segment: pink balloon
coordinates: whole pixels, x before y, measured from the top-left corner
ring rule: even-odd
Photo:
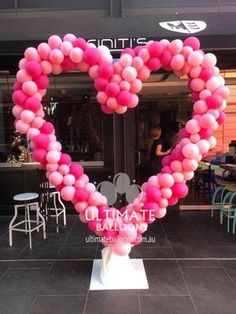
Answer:
[[[98,69],[99,76],[106,79],[109,79],[114,73],[113,65],[108,62],[105,62],[101,64]]]
[[[132,99],[132,94],[130,92],[126,91],[121,91],[119,94],[117,99],[119,104],[123,106],[127,106],[131,103]]]
[[[196,144],[188,143],[184,145],[182,151],[183,155],[187,158],[192,159],[196,158],[198,156],[199,152],[198,146]]]
[[[48,146],[50,141],[48,136],[44,134],[40,134],[36,135],[33,139],[34,143],[37,148],[46,149],[47,149]]]
[[[32,96],[38,91],[38,88],[36,84],[32,81],[25,81],[24,83],[23,81],[22,88],[23,92],[27,95]]]
[[[137,76],[137,72],[135,68],[131,66],[128,66],[127,68],[126,66],[122,72],[122,75],[125,80],[129,82],[131,82],[135,80]]]
[[[199,120],[199,123],[201,127],[207,129],[212,128],[212,126],[215,121],[215,119],[213,115],[207,113],[203,115],[202,116]]]
[[[170,63],[170,67],[174,70],[176,71],[177,69],[177,71],[181,69],[184,65],[185,61],[184,57],[180,54],[177,54],[173,56],[171,61]]]
[[[204,57],[201,52],[197,51],[194,51],[190,53],[188,57],[188,60],[189,64],[195,67],[200,66],[203,61],[203,57]]]
[[[18,71],[16,75],[17,82],[22,83],[26,82],[27,81],[31,81],[32,79],[32,78],[27,72],[25,69],[22,69]]]
[[[198,147],[201,154],[207,154],[210,148],[210,145],[208,141],[204,139],[200,140],[199,140],[197,144]]]
[[[45,149],[39,149],[35,148],[32,152],[32,157],[34,160],[39,162],[42,163],[46,160],[46,156],[47,152]]]
[[[100,66],[96,65],[94,65],[90,67],[89,72],[89,76],[94,79],[98,77],[98,67]]]
[[[169,66],[170,62],[171,62],[172,56],[171,52],[167,51],[166,52],[165,50],[160,58],[161,63],[164,67]]]
[[[115,109],[118,105],[117,99],[114,97],[109,97],[107,100],[107,106],[112,109]]]
[[[219,124],[223,124],[224,123],[226,118],[226,114],[222,111],[219,113],[219,118],[218,116],[217,121]]]
[[[206,81],[206,88],[211,91],[213,91],[220,87],[221,86],[221,82],[220,77],[216,76],[212,76],[211,78]]]
[[[173,197],[178,198],[184,198],[188,193],[188,188],[186,184],[184,183],[175,183],[172,187],[172,193]]]
[[[108,97],[106,93],[101,91],[102,92],[98,92],[96,98],[99,104],[100,103],[102,105],[104,105],[107,101]]]
[[[196,159],[183,159],[182,164],[184,172],[185,171],[195,171],[198,167],[198,163]]]
[[[42,59],[48,60],[50,52],[51,52],[51,47],[46,43],[40,43],[37,48],[39,55],[41,58]]]
[[[50,134],[54,132],[54,128],[52,124],[53,123],[48,122],[44,122],[40,129],[41,133],[48,134]]]
[[[176,39],[172,41],[171,40],[169,47],[170,52],[175,55],[179,54],[182,51],[183,47],[183,42],[181,40],[177,39]]]
[[[70,169],[68,165],[64,164],[62,165],[60,165],[58,169],[59,172],[63,175],[65,175],[69,173]]]
[[[208,90],[208,89],[204,89],[199,93],[199,97],[201,100],[205,100],[212,94],[211,91]]]
[[[134,57],[132,62],[132,66],[137,70],[138,70],[142,68],[144,64],[143,60],[139,57]]]
[[[142,84],[141,80],[137,79],[136,79],[132,82],[131,83],[131,87],[130,91],[133,93],[138,93],[140,92],[142,88]]]
[[[89,196],[89,191],[88,193],[87,189],[83,188],[80,188],[76,190],[75,195],[76,200],[81,201],[79,202],[87,201],[87,200]]]
[[[41,105],[41,103],[38,98],[31,96],[33,97],[28,97],[25,101],[24,105],[25,109],[27,109],[31,111],[36,112],[40,109]]]
[[[84,202],[76,202],[75,204],[75,208],[78,213],[80,213],[84,212],[87,207],[88,207],[88,205],[86,201],[82,201]]]
[[[200,42],[198,38],[194,37],[189,37],[185,39],[184,42],[184,46],[189,46],[193,48],[194,50],[198,50],[200,47]]]
[[[101,205],[101,194],[97,191],[92,191],[92,193],[91,191],[89,195],[88,202],[89,204],[95,206]]]
[[[27,62],[26,63],[25,68],[27,72],[30,76],[34,78],[39,76],[41,73],[41,67],[39,63],[35,61],[29,61]]]
[[[143,80],[147,80],[150,76],[150,70],[144,65],[138,72],[138,78],[143,81]]]
[[[44,123],[45,120],[40,117],[36,117],[33,121],[32,123],[32,127],[39,129],[41,128]]]
[[[79,164],[71,164],[70,169],[70,173],[73,174],[76,179],[80,178],[83,174],[83,167]]]
[[[69,174],[68,174],[64,176],[63,180],[63,184],[66,186],[70,186],[74,185],[75,181],[75,177],[73,175]]]
[[[118,95],[120,91],[119,85],[117,83],[111,82],[112,83],[108,83],[105,89],[106,93],[109,97],[113,97]]]
[[[162,188],[161,190],[161,194],[162,198],[166,198],[167,199],[171,197],[172,195],[172,190],[169,188]]]
[[[172,161],[170,166],[171,168],[174,172],[181,172],[183,170],[181,161],[177,160],[173,160],[175,161]]]
[[[197,134],[200,130],[200,128],[198,120],[194,119],[192,119],[188,121],[187,122],[185,127],[188,133],[193,134]]]
[[[215,66],[217,61],[217,60],[214,54],[210,53],[206,53],[204,56],[202,64],[202,67],[211,67],[211,68]]]
[[[195,102],[193,108],[194,112],[198,115],[201,115],[205,113],[206,112],[208,108],[205,101],[201,100],[199,100]]]
[[[129,254],[131,250],[131,244],[129,243],[125,243],[117,241],[112,245],[112,251],[117,254],[123,256],[125,256]]]
[[[195,66],[190,69],[190,74],[189,74],[191,78],[198,78],[202,70],[201,66]]]
[[[164,173],[166,174],[161,174],[159,177],[159,181],[161,186],[167,188],[173,187],[171,186],[174,184],[174,180],[171,174]]]
[[[121,91],[124,90],[130,91],[131,87],[131,83],[126,81],[122,81],[120,84],[120,89]]]
[[[48,146],[48,150],[52,150],[61,151],[62,149],[62,144],[61,146],[60,142],[56,141],[51,141]],[[61,158],[60,159],[61,161]]]
[[[47,89],[49,85],[49,80],[47,76],[43,74],[39,76],[34,80],[37,85],[38,89]]]
[[[212,94],[214,95],[209,96],[206,100],[207,105],[209,108],[216,109],[220,107],[221,107],[221,106],[223,102],[223,98],[221,96],[217,94]]]
[[[72,51],[73,46],[71,42],[69,41],[63,41],[60,46],[60,49],[64,55],[65,56],[69,56],[71,49]]]
[[[174,179],[174,182],[183,182],[184,180],[184,176],[182,172],[174,172],[172,175]]]
[[[198,78],[194,79],[192,79],[191,83],[190,81],[190,86],[192,90],[198,92],[204,89],[205,87],[205,83],[202,79]]]
[[[40,131],[38,129],[34,128],[29,128],[27,132],[27,139],[28,139],[32,140],[36,135],[40,134]]]
[[[13,109],[12,107],[12,112],[14,116],[14,117],[19,118],[20,118],[20,115],[23,110],[23,107],[22,107],[18,105],[14,105]]]
[[[61,64],[63,62],[64,58],[64,56],[62,52],[58,49],[54,49],[50,52],[49,57],[49,58],[52,64]]]
[[[41,61],[41,59],[38,53],[37,49],[33,48],[34,47],[30,47],[26,49],[24,53],[25,58],[29,61],[37,61],[37,62]]]
[[[48,44],[52,49],[59,48],[62,42],[62,40],[59,36],[55,35],[51,35],[53,36],[50,36],[48,40]]]
[[[161,208],[157,210],[155,217],[159,219],[163,218],[166,214],[167,211],[166,208]]]
[[[133,60],[132,56],[129,54],[122,54],[119,61],[120,63],[123,67],[127,67],[131,65]]]
[[[151,43],[149,47],[148,46],[148,50],[150,54],[150,56],[155,58],[156,57],[160,57],[162,55],[164,48],[164,47],[163,43],[156,41],[152,43]]]
[[[159,201],[161,197],[161,193],[159,188],[151,185],[149,185],[146,190],[147,197],[148,201],[154,202],[158,202]]]
[[[66,201],[71,201],[74,197],[75,192],[75,188],[72,186],[66,186],[62,188],[61,191],[61,197]]]
[[[57,163],[60,159],[61,153],[57,151],[53,150],[51,151],[49,151],[46,156],[46,160],[50,163]]]
[[[56,185],[60,185],[62,183],[63,179],[63,177],[61,173],[57,171],[52,172],[49,176],[49,179],[50,183],[56,186]]]
[[[47,163],[46,165],[46,169],[48,172],[52,172],[57,171],[58,167],[58,164],[56,163]]]
[[[15,125],[15,128],[20,132],[18,133],[25,134],[26,134],[28,130],[30,127],[31,126],[27,123],[21,120],[18,120]]]
[[[158,58],[152,58],[148,61],[148,65],[147,63],[149,69],[152,71],[158,71],[160,69],[161,65],[160,59]]]
[[[96,49],[98,48],[88,47],[89,48],[85,49],[83,57],[84,61],[90,65],[90,66],[93,65],[98,64],[100,58],[100,54],[99,50]]]

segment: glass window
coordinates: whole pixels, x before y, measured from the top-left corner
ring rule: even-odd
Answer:
[[[57,138],[61,143],[63,148],[63,152],[71,155],[73,161],[99,161],[101,166],[103,159],[103,115],[97,102],[95,96],[95,91],[92,92],[92,82],[87,76],[77,73],[73,73],[69,75],[65,74],[55,77],[50,77],[50,86],[42,102],[46,115],[45,117],[47,121],[51,121],[55,126]],[[11,95],[15,77],[10,75],[6,76],[3,75],[0,79],[0,162],[10,161],[14,158],[25,162],[23,153],[27,148],[27,142],[25,137],[16,133],[14,127],[14,118],[12,114],[12,106]]]

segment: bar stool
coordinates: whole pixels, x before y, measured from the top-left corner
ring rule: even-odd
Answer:
[[[31,233],[36,230],[39,232],[39,228],[43,226],[43,238],[46,239],[46,231],[45,220],[41,213],[40,212],[39,203],[35,200],[40,196],[36,193],[21,193],[23,194],[18,194],[13,197],[14,200],[18,202],[23,202],[22,204],[18,204],[14,206],[14,215],[9,225],[9,246],[12,246],[12,231],[26,232],[25,233],[25,234],[29,233],[29,239],[30,249],[32,249],[32,238]],[[25,211],[25,215],[24,220],[22,220],[16,223],[15,222],[18,216],[18,209],[19,209],[24,207]],[[30,215],[31,211],[35,211],[36,213],[36,220],[31,219]],[[36,223],[36,226],[32,228],[32,223]],[[24,223],[24,227],[18,227],[22,225]]]
[[[65,227],[66,225],[66,210],[65,206],[62,201],[60,196],[60,192],[55,190],[55,186],[52,185],[47,182],[40,183],[41,193],[40,205],[45,209],[45,215],[47,220],[48,216],[53,217],[56,219],[57,233],[59,232],[59,227],[58,229],[59,223],[59,218],[62,214],[63,218],[63,223]]]

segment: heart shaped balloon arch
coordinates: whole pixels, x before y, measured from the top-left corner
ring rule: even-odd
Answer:
[[[114,62],[108,48],[104,46],[97,47],[71,34],[66,34],[63,39],[56,35],[51,36],[46,43],[41,43],[37,48],[29,48],[25,50],[24,57],[20,62],[12,97],[14,103],[13,114],[16,118],[15,127],[22,134],[26,134],[31,146],[33,159],[39,162],[46,171],[47,178],[60,192],[63,199],[72,202],[82,222],[88,224],[88,228],[103,238],[104,245],[111,246],[113,251],[121,256],[129,253],[132,246],[139,244],[142,238],[141,234],[146,231],[149,224],[165,215],[167,206],[176,204],[180,198],[184,198],[188,192],[186,181],[192,178],[200,160],[207,155],[208,151],[216,146],[216,139],[212,134],[225,119],[226,98],[230,90],[224,86],[224,79],[220,76],[218,67],[216,67],[216,57],[210,53],[204,53],[200,48],[200,41],[194,37],[190,37],[182,41],[177,39],[170,42],[164,39],[160,41],[150,41],[144,46],[124,49],[119,60]],[[48,75],[76,69],[82,72],[87,72],[94,82],[97,93],[97,100],[103,112],[109,114],[114,112],[120,114],[126,113],[127,109],[137,107],[139,99],[136,94],[142,90],[142,81],[147,80],[151,71],[156,71],[161,68],[172,71],[178,76],[188,75],[188,87],[192,92],[192,97],[194,101],[192,118],[186,124],[185,128],[181,130],[181,140],[168,156],[163,158],[163,167],[161,173],[152,176],[142,186],[142,193],[121,212],[117,209],[108,207],[106,197],[99,193],[83,172],[83,167],[79,164],[72,164],[70,156],[61,152],[62,146],[56,139],[54,126],[45,120],[43,108],[41,101],[49,84]]]

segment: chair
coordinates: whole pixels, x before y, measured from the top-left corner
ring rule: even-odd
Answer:
[[[224,196],[226,191],[227,191],[225,185],[222,184],[217,187],[213,195],[212,201],[211,214],[211,218],[213,218],[214,214],[214,210],[217,209],[221,210],[220,209],[222,205]]]
[[[40,207],[45,209],[44,210],[44,214],[47,220],[49,216],[50,217],[55,217],[56,221],[57,230],[57,234],[59,231],[59,227],[58,229],[59,223],[59,218],[62,214],[63,218],[63,225],[66,226],[66,210],[65,206],[62,201],[60,196],[60,192],[55,190],[55,187],[47,182],[42,182],[40,185],[41,190],[40,201]]]
[[[35,200],[39,198],[39,194],[35,193],[21,193],[23,194],[18,194],[13,197],[14,201],[21,202],[21,204],[18,204],[14,205],[14,215],[9,225],[9,246],[12,246],[12,233],[13,231],[24,232],[29,234],[29,239],[30,249],[32,249],[32,235],[31,235],[36,229],[38,233],[41,226],[43,229],[43,238],[46,239],[46,231],[45,220],[40,211],[39,203]],[[18,210],[22,208],[24,208],[24,219],[16,223],[15,222],[18,217]],[[31,219],[31,211],[35,211],[36,216],[36,220]],[[32,227],[32,224],[36,224],[36,226]],[[24,227],[19,228],[21,227],[19,226],[24,225]]]
[[[226,187],[227,192],[224,197],[223,200],[222,204],[220,208],[220,223],[223,224],[223,219],[225,215],[227,218],[227,232],[229,232],[230,228],[230,222],[231,218],[233,220],[233,224],[232,233],[235,234],[236,214],[236,199],[235,201],[236,193],[236,185],[231,185],[233,184],[229,185],[226,185],[225,189]]]

